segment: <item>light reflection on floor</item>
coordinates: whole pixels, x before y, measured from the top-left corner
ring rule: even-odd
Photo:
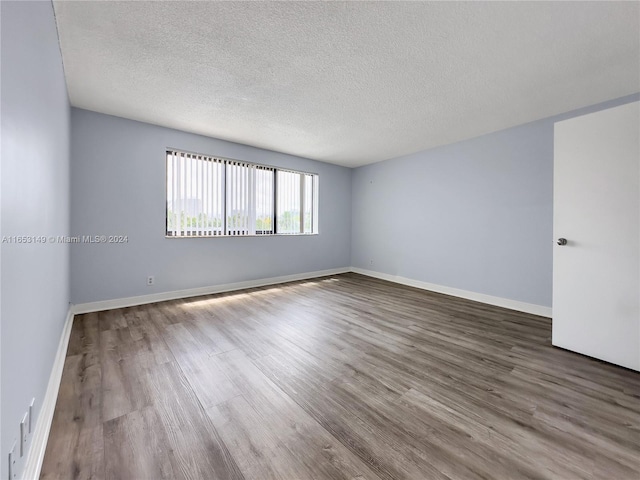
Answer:
[[[256,287],[248,288],[245,290],[241,290],[236,293],[224,292],[216,293],[211,299],[208,294],[205,298],[199,297],[194,297],[194,300],[187,300],[180,307],[185,309],[198,308],[209,305],[213,305],[223,303],[233,303],[250,297],[264,295],[270,295],[274,293],[281,292],[286,288],[307,288],[316,286],[320,284],[339,282],[338,278],[331,277],[329,278],[308,280],[284,285],[278,284],[272,286]],[[252,289],[257,287],[257,291]]]

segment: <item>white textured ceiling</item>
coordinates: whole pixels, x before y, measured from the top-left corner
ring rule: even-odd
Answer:
[[[636,2],[264,2],[217,2],[53,1],[71,104],[83,108],[347,166],[357,166],[461,140],[640,91],[640,3]]]

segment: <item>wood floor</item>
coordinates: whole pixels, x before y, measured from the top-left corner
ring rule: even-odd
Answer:
[[[640,476],[640,374],[552,347],[550,320],[380,281],[355,274],[342,275],[251,290],[82,315],[75,319],[42,474],[43,479],[345,479],[575,479],[638,480]]]

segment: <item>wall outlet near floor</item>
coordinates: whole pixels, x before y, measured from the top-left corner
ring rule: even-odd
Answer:
[[[23,417],[20,423],[20,457],[23,457],[26,452],[26,447],[28,432],[28,419],[29,415],[27,411]]]
[[[374,265],[374,262],[371,258],[370,263],[370,265]]]
[[[14,441],[13,445],[10,450],[8,456],[8,479],[13,480],[17,478],[16,471],[16,442]]]
[[[155,277],[150,275],[150,276],[147,277],[147,286],[151,286],[155,284]]]
[[[28,432],[30,435],[33,431],[34,426],[33,423],[33,416],[34,410],[35,398],[32,398],[32,399],[29,406],[28,415]]]

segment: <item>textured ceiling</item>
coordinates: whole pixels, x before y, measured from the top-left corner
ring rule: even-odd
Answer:
[[[216,2],[54,1],[68,90],[73,106],[348,166],[357,166],[461,140],[640,91],[640,2]]]

